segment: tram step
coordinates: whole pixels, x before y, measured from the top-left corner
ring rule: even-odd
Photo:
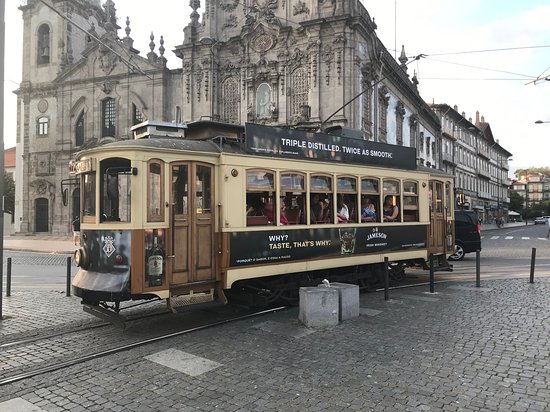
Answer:
[[[179,307],[197,304],[211,302],[214,300],[214,290],[213,288],[208,292],[194,293],[192,290],[187,294],[175,296],[171,296],[169,299],[169,306],[172,311],[174,311]]]

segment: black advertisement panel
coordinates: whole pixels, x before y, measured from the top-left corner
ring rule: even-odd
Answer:
[[[416,149],[412,148],[340,136],[267,126],[247,123],[246,128],[246,150],[251,153],[268,156],[301,159],[312,159],[386,167],[390,167],[411,170],[416,169]]]
[[[231,233],[230,250],[230,267],[240,266],[290,262],[294,261],[321,258],[336,257],[414,249],[427,248],[427,225],[407,226],[368,226],[356,227],[345,225],[332,228],[315,228],[299,230],[283,230],[244,232],[235,232]]]

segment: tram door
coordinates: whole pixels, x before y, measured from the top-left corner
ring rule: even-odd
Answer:
[[[168,263],[168,279],[172,285],[183,284],[210,280],[215,278],[214,268],[213,217],[213,167],[207,164],[191,162],[183,162],[171,164],[171,202],[172,206],[171,221],[171,232],[167,240],[171,243],[171,258]]]
[[[444,183],[440,181],[432,180],[430,182],[430,214],[429,253],[439,254],[445,252],[446,226],[445,206]]]

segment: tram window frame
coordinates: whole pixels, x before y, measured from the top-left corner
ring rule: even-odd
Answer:
[[[82,179],[84,191],[83,189],[82,194],[82,202],[83,208],[81,212],[81,223],[94,223],[96,218],[96,196],[97,180],[96,171],[92,171],[94,172],[84,174]]]
[[[418,190],[419,186],[418,181],[408,180],[403,180],[403,221],[408,222],[419,222],[419,195]]]
[[[165,165],[163,161],[159,159],[150,159],[147,163],[147,222],[164,222],[164,171]],[[153,167],[158,167],[154,172],[152,169]]]
[[[100,212],[101,222],[131,222],[131,179],[132,173],[131,160],[124,158],[115,157],[104,159],[100,162]]]
[[[348,209],[348,218],[344,219],[338,216],[338,223],[358,223],[359,208],[358,207],[358,198],[357,177],[348,175],[339,175],[336,180],[337,184],[336,190],[337,198],[337,209],[340,209],[340,201],[341,199]],[[346,184],[342,183],[346,182]]]
[[[198,164],[196,167],[196,174],[195,197],[195,210],[197,214],[211,214],[212,212],[211,206],[212,186],[213,185],[212,178],[212,170],[211,166],[204,164]]]
[[[393,201],[394,206],[397,206],[398,210],[397,217],[392,222],[401,222],[402,212],[402,203],[400,198],[401,192],[401,180],[393,178],[388,178],[382,180],[382,190],[383,194],[382,199],[382,207],[381,212],[383,216],[384,212],[384,201],[386,198],[386,196],[391,196]]]
[[[380,222],[382,217],[381,208],[380,183],[380,179],[372,177],[366,176],[361,178],[361,201],[364,198],[369,198],[374,206],[376,214],[376,218],[375,222]],[[371,184],[366,186],[365,182],[369,182]],[[361,211],[362,213],[362,206]]]
[[[287,224],[289,225],[304,224],[305,220],[305,216],[304,212],[305,208],[306,188],[305,184],[306,180],[306,175],[295,171],[286,171],[280,173],[279,185],[280,189],[280,221],[282,225]]]
[[[333,195],[333,176],[325,174],[313,174],[308,177],[310,193],[309,198],[309,224],[320,224],[333,223],[332,217]],[[313,200],[317,195],[320,203],[325,206],[320,206],[320,216],[315,216],[313,209],[314,205]]]
[[[276,174],[274,170],[253,168],[246,170],[246,207],[245,211],[246,221],[246,226],[271,225],[276,225],[277,218],[273,212],[276,208],[275,178]],[[272,211],[266,210],[266,205],[271,205]],[[255,175],[255,180],[250,179]]]

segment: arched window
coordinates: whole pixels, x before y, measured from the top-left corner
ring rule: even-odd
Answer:
[[[47,24],[43,24],[38,28],[37,41],[37,64],[40,65],[45,64],[49,64],[50,60],[50,29]]]
[[[102,101],[102,137],[115,137],[116,129],[116,106],[114,98],[107,98]]]
[[[305,68],[297,68],[293,73],[291,77],[291,81],[290,88],[291,92],[290,99],[291,118],[296,116],[298,117],[302,117],[302,107],[307,106],[308,104],[308,88],[307,73]]]
[[[82,146],[84,143],[84,135],[85,131],[84,127],[85,121],[85,116],[84,111],[82,111],[79,116],[75,124],[75,146]]]
[[[146,120],[142,113],[134,103],[132,103],[132,125],[135,125],[141,123]]]
[[[223,109],[222,115],[224,121],[232,123],[239,123],[239,104],[240,100],[238,82],[234,77],[230,77],[225,80],[222,86],[223,104]]]
[[[43,137],[48,135],[49,129],[49,120],[46,116],[42,116],[38,118],[37,123],[37,134],[39,137]]]

